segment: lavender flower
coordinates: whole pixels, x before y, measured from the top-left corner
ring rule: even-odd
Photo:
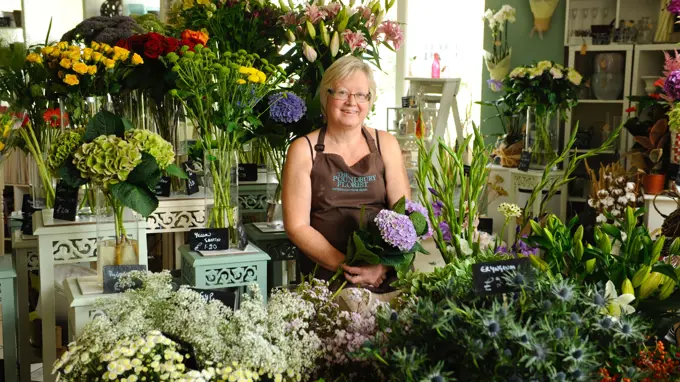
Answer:
[[[450,226],[445,222],[443,221],[439,223],[439,228],[442,233],[444,241],[449,242],[453,241],[452,240],[452,234],[450,228]]]
[[[425,239],[431,237],[433,234],[433,229],[429,218],[428,217],[428,212],[426,208],[421,204],[410,200],[406,200],[406,209],[407,215],[417,212],[424,216],[428,226],[428,230],[425,234],[420,237],[420,239]]]
[[[374,220],[377,225],[383,239],[386,242],[402,251],[408,251],[412,249],[416,242],[417,236],[414,226],[410,219],[406,216],[390,210],[384,209],[379,212]]]
[[[669,74],[664,84],[664,92],[670,97],[674,100],[680,99],[680,71],[674,71]]]
[[[307,110],[304,100],[303,100],[292,92],[281,92],[269,96],[270,116],[273,120],[279,123],[293,123],[299,121],[305,114]]]
[[[680,12],[680,0],[671,0],[667,7],[668,12],[676,14],[679,14]]]

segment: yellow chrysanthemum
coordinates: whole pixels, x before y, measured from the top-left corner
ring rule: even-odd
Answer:
[[[250,74],[248,68],[249,70],[249,68],[242,66],[240,67],[239,68],[239,73],[242,74]]]
[[[72,69],[77,73],[83,75],[81,74],[86,74],[88,71],[88,67],[85,63],[81,62],[75,62],[77,63],[73,64]]]
[[[42,47],[41,53],[44,55],[49,55],[56,49],[52,46],[48,46],[43,48]]]
[[[264,84],[266,80],[266,76],[264,72],[258,71],[257,75],[260,81],[260,83]]]
[[[259,78],[256,74],[252,74],[248,76],[248,81],[250,82],[257,83],[261,80]]]
[[[35,53],[31,53],[27,55],[26,60],[27,61],[33,63],[42,63],[43,61],[41,56]]]
[[[126,49],[121,47],[115,46],[113,49],[114,55],[113,59],[115,60],[119,60],[123,61],[127,60],[130,54],[130,51]]]
[[[101,53],[97,52],[93,52],[92,55],[92,60],[95,62],[99,62],[103,59],[103,55]]]
[[[134,53],[132,57],[132,63],[135,65],[139,65],[144,63],[143,59],[142,58],[139,54],[135,53]]]
[[[60,50],[67,50],[69,46],[69,43],[64,41],[62,41],[58,43],[57,46]]]
[[[246,81],[242,79],[238,79],[236,82],[237,84],[242,85],[246,83]]]
[[[184,0],[183,3],[183,9],[186,10],[192,8],[194,5],[194,0]]]
[[[97,70],[97,67],[94,65],[90,65],[92,66],[88,66],[88,71],[87,69],[88,74],[92,75],[96,74]]]
[[[99,43],[93,41],[91,44],[91,48],[96,51],[100,50],[101,47]]]
[[[84,59],[89,61],[92,58],[93,50],[92,48],[85,48],[83,51],[83,57]]]
[[[67,58],[62,58],[62,59],[60,62],[60,66],[64,67],[62,68],[70,69],[72,64],[70,60]]]
[[[79,84],[79,80],[77,76],[72,74],[67,74],[64,79],[63,81],[67,84],[71,86],[74,86]]]
[[[104,64],[106,68],[111,69],[112,69],[115,67],[116,63],[116,61],[112,59],[108,59],[106,57],[103,61]]]

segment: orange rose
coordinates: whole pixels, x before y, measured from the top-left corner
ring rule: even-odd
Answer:
[[[189,41],[193,42],[193,45],[200,44],[204,45],[208,42],[209,38],[208,34],[200,31],[184,30],[181,35],[181,40]]]

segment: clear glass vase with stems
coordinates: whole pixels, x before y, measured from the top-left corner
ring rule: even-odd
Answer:
[[[282,173],[285,157],[285,153],[284,149],[270,148],[267,153],[267,205],[266,220],[269,227],[279,229],[283,229],[283,214],[281,198],[282,186]]]
[[[135,128],[140,129],[144,129],[153,131],[153,119],[151,116],[149,105],[149,98],[143,90],[139,89],[136,89],[123,95],[110,96],[110,101],[111,105],[109,110],[118,115],[123,116],[130,121]]]
[[[167,93],[162,99],[156,99],[153,97],[149,96],[147,101],[148,107],[148,113],[152,120],[152,129],[164,139],[172,144],[175,151],[175,163],[179,166],[188,159],[188,141],[190,137],[189,126],[186,122],[182,107],[181,102]],[[171,193],[174,195],[186,195],[185,181],[181,179],[173,177],[171,180]]]
[[[97,255],[97,270],[99,279],[101,280],[104,265],[120,265],[139,264],[139,238],[138,238],[140,215],[126,207],[107,190],[102,187],[97,187],[96,200],[96,209]]]
[[[229,139],[228,134],[221,129],[217,129],[216,137],[208,142],[204,142],[204,147],[212,147],[204,149],[204,164],[206,195],[206,210],[207,220],[206,224],[208,228],[227,228],[229,232],[229,248],[240,248],[240,236],[238,228],[239,221],[238,194],[238,144]]]
[[[525,139],[525,150],[531,150],[532,154],[532,158],[530,168],[539,170],[543,169],[553,160],[557,157],[557,150],[559,143],[558,131],[559,125],[559,113],[555,111],[545,110],[539,111],[538,108],[529,106],[527,110],[527,129]]]

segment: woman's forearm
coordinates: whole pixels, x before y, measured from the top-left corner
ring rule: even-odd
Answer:
[[[303,253],[320,266],[331,271],[336,271],[345,259],[345,255],[328,242],[324,236],[311,226],[304,226],[293,230],[287,229],[287,233],[289,238]]]

